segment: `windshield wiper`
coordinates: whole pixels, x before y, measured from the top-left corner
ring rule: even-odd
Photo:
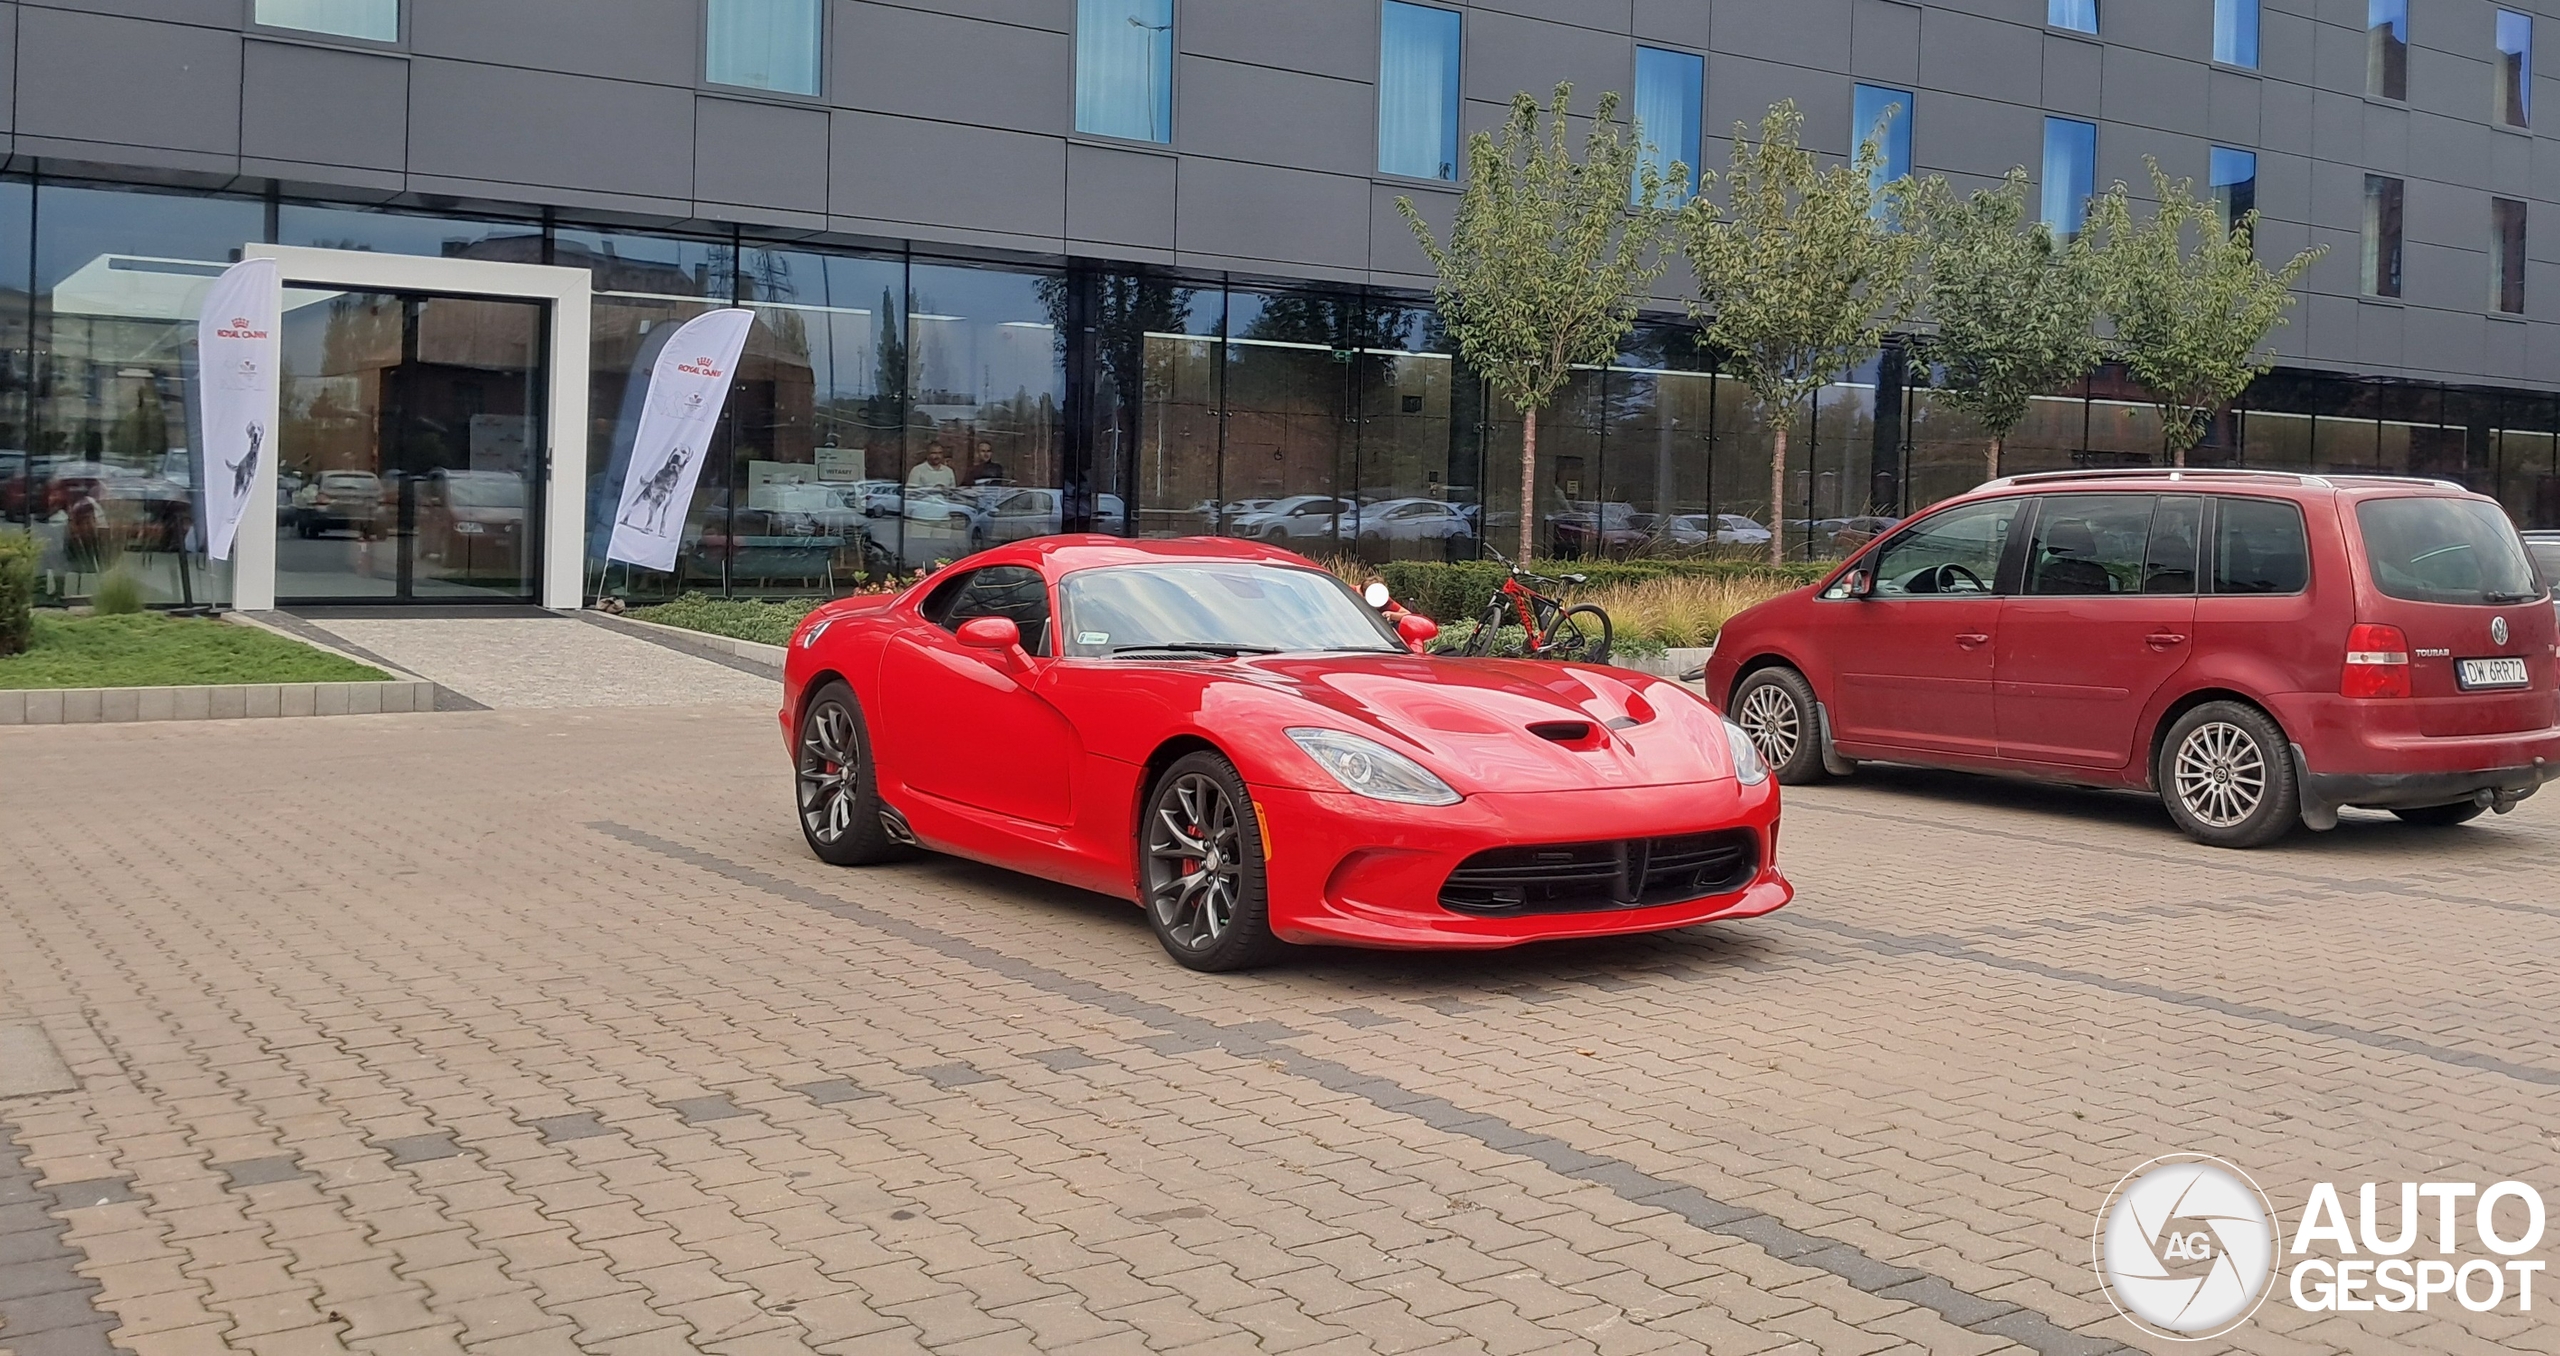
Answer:
[[[2485,594],[2486,600],[2493,605],[2507,605],[2535,601],[2543,596],[2538,592],[2502,592]]]
[[[1277,648],[1237,644],[1184,642],[1117,647],[1112,652],[1115,656],[1136,652],[1159,652],[1200,653],[1231,657],[1275,654],[1280,652]]]

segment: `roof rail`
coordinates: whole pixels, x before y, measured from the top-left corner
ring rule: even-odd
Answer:
[[[2414,484],[2467,492],[2467,487],[2438,478],[2350,473],[2332,474],[2241,468],[2130,467],[2018,474],[1987,482],[1978,489],[1988,489],[2075,481],[2137,479],[2193,480],[2279,480],[2316,488],[2335,488],[2339,482]]]

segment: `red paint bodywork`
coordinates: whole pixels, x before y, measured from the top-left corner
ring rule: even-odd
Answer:
[[[787,750],[806,696],[831,676],[848,682],[866,715],[882,795],[927,848],[1137,901],[1136,821],[1152,772],[1191,749],[1214,747],[1240,770],[1263,821],[1271,927],[1287,941],[1398,948],[1487,948],[1547,939],[1646,932],[1769,913],[1793,897],[1775,862],[1779,802],[1774,779],[1746,787],[1735,777],[1720,714],[1682,686],[1629,671],[1592,666],[1386,654],[1313,654],[1181,661],[1053,658],[971,647],[918,613],[923,598],[952,572],[994,565],[1030,566],[1046,578],[1055,615],[1057,581],[1078,569],[1190,560],[1248,561],[1317,568],[1287,551],[1223,538],[1156,542],[1074,535],[1012,544],[973,556],[900,594],[832,602],[806,619],[788,648],[780,722]],[[1452,868],[1486,848],[1677,835],[1738,827],[1759,834],[1761,871],[1743,890],[1682,903],[1621,910],[1487,917],[1443,909],[1437,896]],[[1402,805],[1349,794],[1282,732],[1309,725],[1345,730],[1382,743],[1425,765],[1465,798],[1447,808]],[[1595,737],[1568,747],[1526,732],[1532,721],[1588,720]]]
[[[2153,753],[2166,726],[2198,702],[2234,698],[2260,706],[2282,727],[2315,781],[2348,784],[2343,805],[2369,790],[2379,801],[2395,779],[2480,777],[2484,787],[2560,769],[2560,635],[2549,600],[2496,607],[2415,602],[2386,596],[2375,584],[2355,509],[2372,498],[2463,495],[2451,485],[2406,479],[2202,474],[2173,482],[2159,474],[1995,482],[1938,504],[1896,528],[1907,533],[1948,510],[1993,499],[2112,494],[2229,496],[2294,502],[2304,513],[2311,581],[2299,594],[2108,595],[1869,599],[1824,596],[1883,549],[1881,543],[1846,559],[1828,578],[1737,614],[1722,631],[1704,680],[1707,693],[1726,702],[1747,675],[1772,663],[1797,668],[1825,709],[1842,757],[1995,771],[2092,786],[2154,790]],[[2415,650],[2410,698],[2361,700],[2340,695],[2348,633],[2359,622],[2398,626]],[[2530,686],[2498,692],[2460,692],[2454,666],[2462,656],[2522,656]],[[2493,616],[2511,628],[2505,644],[2491,639]]]

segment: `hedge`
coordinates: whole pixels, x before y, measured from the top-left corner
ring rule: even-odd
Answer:
[[[24,532],[0,532],[0,657],[24,652],[32,643],[34,591],[41,548],[34,535]]]
[[[1443,622],[1455,622],[1477,616],[1504,579],[1506,568],[1498,562],[1391,562],[1378,569],[1393,596],[1406,607]],[[1718,561],[1637,561],[1617,562],[1535,562],[1531,568],[1541,573],[1586,575],[1587,582],[1566,587],[1566,596],[1577,596],[1610,587],[1669,576],[1717,578],[1778,579],[1791,586],[1816,583],[1836,567],[1837,562],[1795,562],[1774,566],[1764,562]]]

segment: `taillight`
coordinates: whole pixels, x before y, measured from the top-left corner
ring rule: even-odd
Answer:
[[[2408,641],[2398,627],[2374,624],[2356,624],[2349,633],[2341,692],[2348,698],[2408,698],[2411,694]]]

